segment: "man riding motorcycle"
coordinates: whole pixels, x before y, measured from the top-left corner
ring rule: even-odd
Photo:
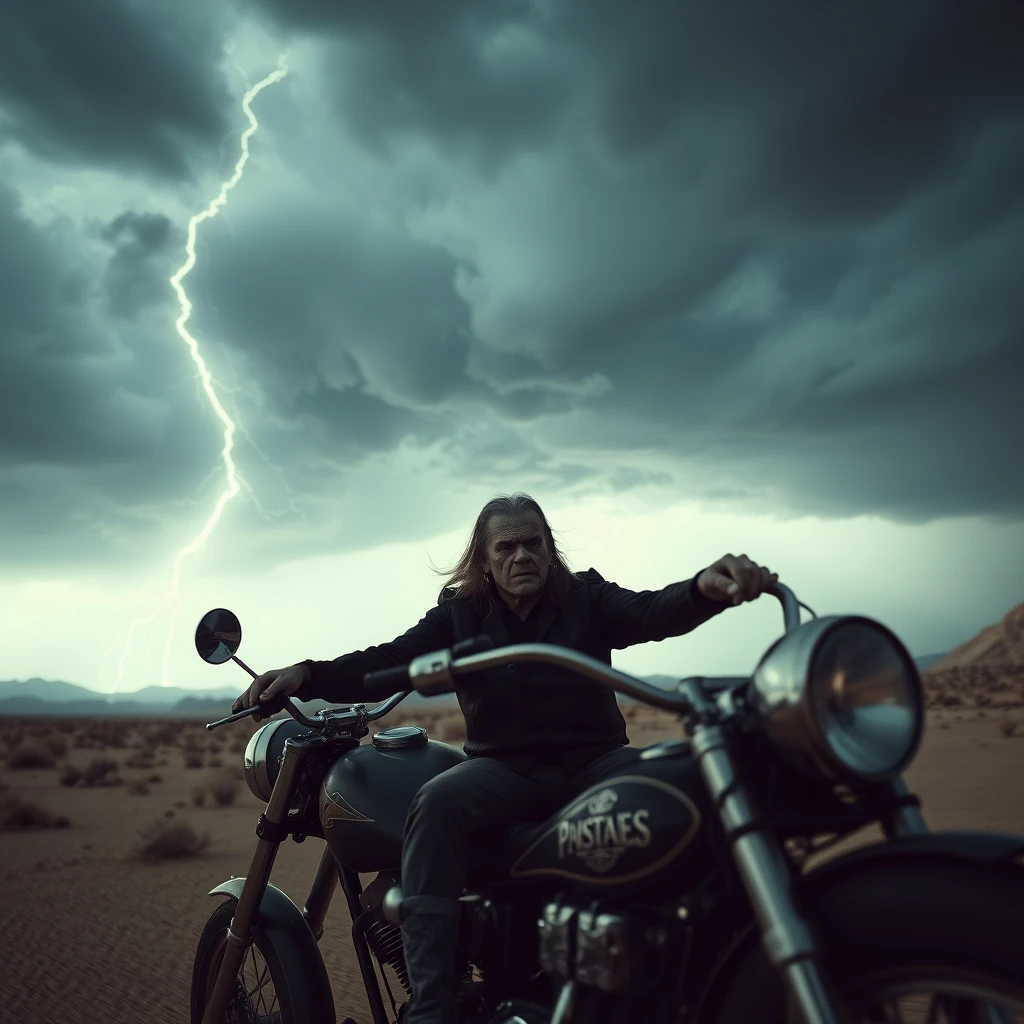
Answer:
[[[461,679],[456,692],[466,721],[466,760],[427,782],[412,802],[405,825],[401,879],[404,898],[401,909],[403,943],[413,999],[404,1024],[448,1023],[456,1020],[458,900],[464,889],[471,841],[498,828],[521,821],[542,820],[600,779],[622,773],[635,759],[613,691],[547,664],[514,664]],[[320,698],[336,703],[365,702],[363,680],[366,673],[409,663],[413,658],[485,633],[499,646],[540,641],[569,647],[611,664],[611,650],[685,634],[729,606],[756,599],[778,576],[744,556],[726,555],[691,579],[655,591],[631,592],[603,579],[595,570],[573,574],[565,565],[542,509],[530,496],[519,493],[490,500],[479,513],[469,544],[434,606],[416,625],[390,643],[347,654],[332,661],[307,661],[261,674],[234,703],[235,712],[283,693],[305,700]]]

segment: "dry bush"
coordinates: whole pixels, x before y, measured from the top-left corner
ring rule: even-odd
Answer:
[[[64,764],[59,780],[62,786],[70,787],[78,784],[82,777],[82,772],[72,764]]]
[[[178,731],[174,726],[168,725],[160,725],[150,729],[148,735],[148,742],[153,746],[173,746],[177,744],[178,736]]]
[[[127,793],[130,795],[144,796],[149,794],[149,786],[142,780],[132,780],[127,786]]]
[[[162,777],[159,773],[154,773],[148,777],[147,781],[151,784],[162,783]]]
[[[56,816],[40,805],[13,794],[7,794],[0,801],[0,831],[14,831],[26,829],[38,829],[54,827],[68,827],[70,823],[66,816]]]
[[[154,768],[153,755],[148,752],[140,751],[131,755],[125,759],[125,766],[129,768],[144,770]]]
[[[8,757],[7,766],[11,769],[25,769],[56,768],[56,762],[53,756],[47,748],[37,741],[25,740],[12,750]]]
[[[238,754],[243,753],[245,748],[245,744],[240,741],[232,743],[229,749],[232,754]]]
[[[116,774],[119,768],[117,760],[105,758],[94,758],[85,769],[82,774],[82,782],[86,785],[96,785],[100,786],[121,784],[122,780]]]
[[[1005,719],[1000,722],[1000,732],[1004,737],[1009,738],[1013,736],[1018,726],[1019,722],[1011,719]]]
[[[68,748],[68,742],[66,736],[60,733],[56,733],[47,736],[44,742],[49,751],[55,758],[66,756]]]
[[[207,763],[209,767],[214,768],[218,768],[222,767],[223,763],[222,759],[218,757],[211,757]]]
[[[14,726],[4,730],[3,735],[3,743],[9,749],[19,746],[24,741],[24,730],[19,726]]]
[[[202,768],[204,764],[204,759],[201,753],[195,751],[185,752],[184,761],[184,767],[187,769],[195,769]]]
[[[232,777],[221,777],[213,781],[209,786],[209,790],[215,802],[220,807],[232,806],[239,791],[239,783]]]
[[[210,836],[208,832],[200,835],[185,821],[170,822],[158,820],[139,833],[141,841],[135,852],[136,857],[146,863],[154,863],[168,859],[173,859],[197,855],[209,846]]]
[[[215,755],[221,753],[223,748],[222,746],[216,743],[212,743],[208,749],[209,753]]]
[[[194,787],[192,793],[192,803],[196,808],[205,806],[206,795],[206,791],[205,787],[199,785]]]

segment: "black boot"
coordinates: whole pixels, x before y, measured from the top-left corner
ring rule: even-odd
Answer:
[[[412,896],[404,899],[400,905],[401,927],[405,959],[412,993],[411,1007],[403,1019],[403,1024],[457,1024],[456,1002],[458,989],[456,957],[461,909],[459,901],[435,896]]]

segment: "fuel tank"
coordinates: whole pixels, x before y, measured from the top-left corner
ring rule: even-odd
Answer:
[[[465,754],[453,746],[429,739],[421,727],[401,726],[376,732],[371,741],[348,750],[327,771],[320,791],[319,812],[325,838],[339,863],[358,872],[372,872],[400,868],[403,830],[408,807],[419,788],[432,777],[465,760]]]
[[[712,842],[713,811],[699,769],[684,740],[648,747],[633,767],[586,790],[534,833],[532,840],[509,869],[512,879],[572,881],[584,889],[637,897],[672,884],[692,884],[716,864]]]

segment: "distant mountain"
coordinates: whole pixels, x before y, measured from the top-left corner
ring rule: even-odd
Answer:
[[[0,715],[129,716],[140,717],[163,716],[199,717],[210,720],[230,714],[230,704],[245,686],[243,679],[238,686],[201,691],[178,687],[148,686],[138,690],[109,695],[63,681],[33,678],[23,681],[0,681]],[[1002,656],[1013,647],[1024,625],[1024,603],[1008,614],[999,625],[989,627],[972,640],[945,654],[920,655],[914,659],[920,671],[936,670],[969,657]],[[400,706],[408,712],[455,706],[458,701],[453,693],[424,698],[413,692]],[[681,677],[659,674],[640,678],[662,689],[672,689]],[[306,714],[329,705],[323,701],[299,702]],[[620,695],[620,701],[629,702],[631,698]],[[1024,651],[1018,655],[1024,663]]]
[[[244,686],[244,680],[236,687],[219,688],[201,691],[179,687],[148,686],[136,691],[124,691],[110,695],[63,681],[34,678],[23,681],[0,681],[0,702],[12,698],[32,698],[49,702],[80,701],[98,701],[133,702],[172,706],[185,697],[233,700],[241,691]]]
[[[1024,601],[1010,610],[1000,622],[983,628],[976,636],[955,648],[928,667],[932,672],[939,672],[951,669],[986,666],[991,668],[1024,665]]]

